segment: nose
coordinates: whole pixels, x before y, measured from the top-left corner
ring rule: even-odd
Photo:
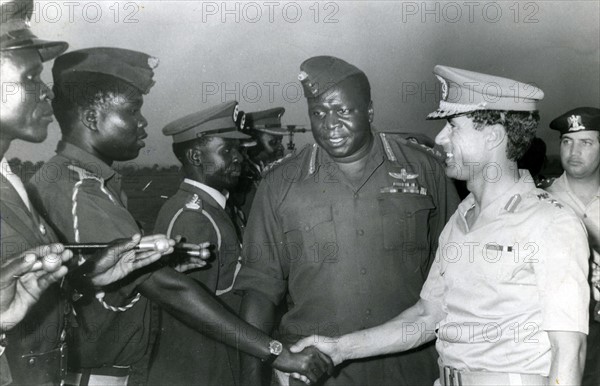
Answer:
[[[144,116],[140,116],[140,120],[138,122],[138,129],[139,129],[145,132],[144,130],[146,126],[147,128],[148,122]]]
[[[240,163],[242,158],[242,155],[240,151],[240,148],[236,147],[235,146],[232,150],[232,154],[233,162]]]
[[[41,86],[40,95],[40,99],[41,101],[45,100],[50,101],[54,99],[55,95],[50,87],[49,87],[44,83],[42,81]]]
[[[335,111],[330,111],[326,116],[326,120],[325,125],[326,123],[326,128],[330,130],[338,128],[340,126],[339,119]]]
[[[442,129],[437,135],[435,138],[435,142],[436,144],[441,146],[446,143],[448,142],[448,135],[450,127],[450,123],[446,123],[446,124]]]

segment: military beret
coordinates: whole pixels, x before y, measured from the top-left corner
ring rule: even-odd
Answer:
[[[68,49],[68,43],[61,41],[48,41],[40,39],[30,31],[30,20],[33,10],[33,0],[0,0],[0,51],[10,51],[29,48],[37,50],[43,62],[53,59]]]
[[[426,119],[440,119],[469,113],[479,110],[525,111],[538,111],[538,101],[543,99],[544,95],[543,91],[532,85],[501,77],[460,69],[438,65],[434,69],[434,74],[441,83],[442,91],[440,105],[438,109],[428,115]]]
[[[285,112],[285,108],[280,107],[270,109],[246,114],[246,121],[244,131],[254,131],[267,133],[273,135],[282,136],[287,134],[287,130],[281,126],[281,117]]]
[[[346,79],[352,76],[359,75],[366,77],[363,71],[341,59],[330,56],[318,56],[307,59],[300,66],[301,71],[298,77],[302,84],[306,98],[313,98],[317,97]]]
[[[154,74],[154,70],[158,65],[158,59],[141,52],[125,49],[110,47],[95,47],[70,52],[58,57],[54,63],[52,71],[55,84],[60,84],[68,82],[71,77],[76,75],[90,73],[96,73],[111,76],[121,80],[139,89],[142,93],[147,94],[155,83],[153,79]]]
[[[179,143],[184,142],[205,136],[215,136],[224,138],[239,139],[249,139],[251,137],[239,131],[239,128],[244,126],[245,121],[245,117],[244,113],[239,111],[238,101],[231,101],[185,116],[174,121],[165,126],[162,131],[164,135],[173,137],[173,143]]]
[[[580,107],[571,110],[554,119],[550,124],[551,129],[559,131],[562,135],[569,132],[590,131],[600,131],[600,109],[591,107]]]

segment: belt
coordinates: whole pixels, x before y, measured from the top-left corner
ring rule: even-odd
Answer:
[[[120,386],[127,386],[130,371],[130,367],[119,367],[113,366],[111,367],[91,368],[87,368],[67,372],[65,379],[65,384],[75,386],[99,386],[103,385]]]
[[[547,385],[547,378],[540,375],[531,374],[509,373],[502,373],[479,371],[461,371],[449,366],[444,366],[439,364],[440,374],[440,382],[442,386],[498,386],[521,385],[532,386]]]

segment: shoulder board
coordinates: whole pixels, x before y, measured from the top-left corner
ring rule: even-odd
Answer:
[[[552,197],[549,193],[545,192],[539,192],[535,194],[535,195],[539,201],[547,203],[552,205],[557,208],[561,209],[565,206],[557,200]]]
[[[80,167],[73,165],[68,165],[67,168],[72,171],[76,173],[79,177],[80,180],[88,179],[92,179],[97,180],[102,182],[103,180],[102,178],[97,176],[89,171]]]
[[[399,142],[412,148],[428,154],[432,156],[439,161],[443,162],[445,160],[445,156],[439,150],[434,147],[431,147],[425,144],[418,141],[418,137],[419,138],[424,136],[421,134],[403,133],[389,132],[380,132],[379,135],[383,142],[384,148],[388,157],[392,161],[394,161],[395,156],[391,158],[388,151],[389,143],[386,143],[388,139],[394,138],[392,140]]]
[[[277,166],[281,164],[288,159],[292,158],[295,154],[293,153],[288,153],[288,154],[281,158],[266,165],[263,169],[261,173],[263,176],[271,170]]]

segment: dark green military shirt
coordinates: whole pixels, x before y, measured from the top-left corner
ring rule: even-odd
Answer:
[[[407,142],[396,134],[375,134],[374,143],[368,157],[366,172],[356,188],[348,181],[326,152],[314,145],[308,146],[265,176],[256,195],[244,238],[243,267],[236,281],[235,289],[258,292],[277,305],[289,293],[290,308],[281,321],[281,337],[289,341],[312,334],[335,336],[378,325],[396,316],[416,302],[434,256],[438,237],[446,221],[454,211],[459,201],[452,184],[446,177],[442,164],[420,145]],[[329,380],[326,385],[399,385],[432,384],[438,375],[435,350],[430,346],[415,352],[354,362],[345,366],[337,377]]]

